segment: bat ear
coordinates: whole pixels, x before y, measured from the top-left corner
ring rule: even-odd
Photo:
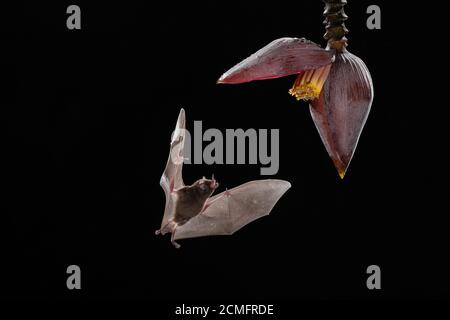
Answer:
[[[202,179],[206,179],[204,175],[202,178]]]
[[[212,174],[212,176],[211,180],[214,180],[214,174]]]

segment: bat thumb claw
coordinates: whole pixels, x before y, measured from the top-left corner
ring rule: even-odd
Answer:
[[[161,234],[161,230],[156,230],[155,233],[155,235],[157,235]]]

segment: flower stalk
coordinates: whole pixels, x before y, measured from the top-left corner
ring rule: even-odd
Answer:
[[[349,32],[345,25],[345,22],[348,18],[344,11],[344,7],[348,2],[345,0],[323,0],[325,3],[325,7],[323,15],[326,17],[324,21],[326,32],[323,38],[328,41],[328,45],[332,48],[341,51],[344,49],[347,43],[347,38],[344,36]]]

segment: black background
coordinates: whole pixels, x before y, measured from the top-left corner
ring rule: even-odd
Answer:
[[[417,22],[418,8],[399,9],[387,1],[348,1],[349,50],[365,60],[374,80],[375,96],[371,112],[346,178],[341,182],[313,124],[306,102],[298,102],[287,94],[295,76],[234,86],[214,84],[219,76],[230,67],[276,38],[287,36],[305,37],[323,45],[323,2],[310,0],[264,4],[217,2],[202,5],[192,2],[155,4],[149,1],[114,3],[79,3],[82,13],[82,30],[66,29],[67,3],[30,2],[14,9],[18,19],[2,23],[3,53],[2,72],[10,75],[2,99],[7,138],[4,144],[3,205],[1,220],[2,282],[0,293],[1,298],[132,299],[173,302],[206,301],[274,301],[316,299],[450,298],[447,228],[444,217],[448,210],[440,205],[448,188],[440,186],[444,172],[440,167],[444,145],[437,143],[439,126],[435,125],[445,105],[433,103],[438,79],[427,76],[426,69],[438,69],[433,60],[418,60],[430,51],[418,41],[435,29],[425,28],[409,31],[405,24]],[[190,129],[194,120],[203,120],[203,128],[280,128],[280,169],[276,177],[293,183],[269,216],[252,223],[231,237],[215,237],[184,240],[180,250],[173,249],[168,238],[156,237],[153,231],[159,227],[164,207],[164,195],[158,183],[167,158],[170,137],[180,108],[185,108]],[[259,177],[260,165],[189,165],[183,170],[186,183],[213,172],[223,187],[231,187]],[[382,291],[369,291],[366,287],[366,268],[375,263],[382,269]],[[75,263],[82,269],[82,291],[66,290],[66,268]],[[382,30],[366,29],[367,5],[378,4],[382,10]]]

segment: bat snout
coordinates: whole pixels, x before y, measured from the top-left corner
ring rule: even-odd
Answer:
[[[210,179],[209,184],[210,189],[215,190],[217,187],[218,189],[219,183],[215,180],[211,180]]]
[[[217,181],[214,177],[214,174],[213,174],[211,179],[212,183],[211,184],[211,188],[214,190],[218,188],[219,187],[219,183]]]

